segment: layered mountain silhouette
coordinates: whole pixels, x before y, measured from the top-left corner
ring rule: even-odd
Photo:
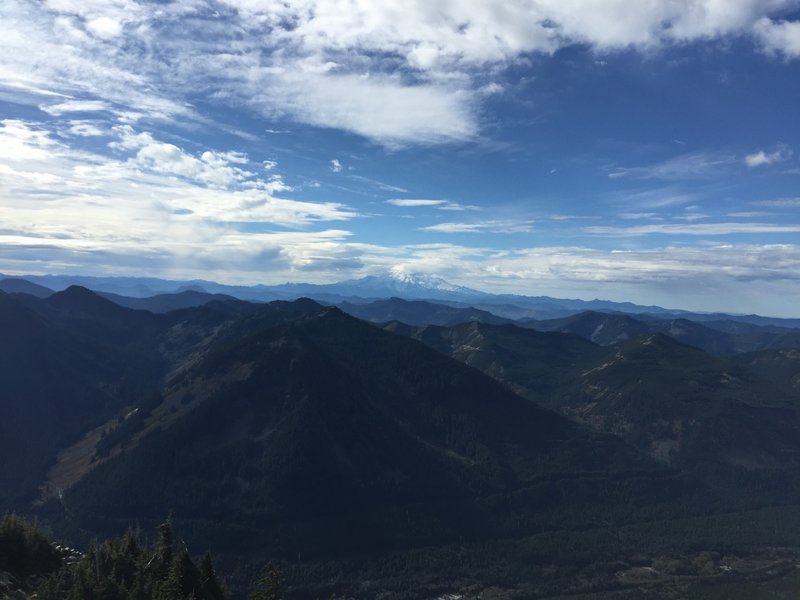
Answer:
[[[112,294],[129,298],[146,298],[158,295],[180,293],[189,291],[212,295],[220,294],[251,301],[291,300],[306,296],[329,305],[347,302],[360,304],[397,297],[409,300],[424,300],[459,308],[476,308],[503,318],[518,320],[539,320],[558,319],[584,312],[622,313],[632,315],[641,320],[687,319],[695,322],[724,321],[728,320],[760,326],[772,326],[784,328],[800,328],[800,319],[785,319],[755,315],[733,315],[722,313],[698,313],[681,310],[596,299],[586,300],[507,294],[493,294],[457,285],[435,276],[417,273],[408,273],[396,268],[381,275],[373,275],[330,284],[289,283],[277,285],[227,285],[205,280],[177,281],[143,277],[97,277],[66,275],[25,276],[25,281],[54,290],[62,290],[72,285],[82,286],[103,294]],[[21,278],[0,276],[0,285],[8,279]]]
[[[11,294],[14,293],[26,294],[40,298],[44,298],[54,293],[51,289],[31,282],[24,279],[14,278],[4,278],[0,280],[0,291]]]
[[[470,307],[460,308],[437,303],[420,300],[408,300],[394,297],[384,300],[357,304],[349,302],[344,302],[336,305],[343,311],[351,315],[367,321],[382,323],[397,321],[411,325],[453,325],[466,322],[476,321],[494,324],[505,324],[515,322],[509,319],[499,317],[489,312]]]
[[[432,597],[469,588],[484,589],[500,583],[543,597],[571,581],[586,594],[598,585],[629,589],[616,573],[665,555],[695,561],[704,547],[696,529],[715,544],[761,556],[773,518],[791,521],[800,484],[799,351],[780,349],[718,357],[659,333],[617,316],[609,322],[599,312],[559,324],[573,333],[481,322],[487,315],[425,303],[392,300],[368,307],[371,321],[404,312],[456,325],[372,324],[309,299],[253,304],[223,297],[160,298],[147,310],[127,308],[82,287],[72,287],[41,299],[25,293],[0,294],[0,366],[3,386],[0,405],[0,502],[5,509],[32,511],[57,531],[76,540],[123,532],[131,523],[155,524],[171,513],[193,547],[213,548],[220,561],[249,581],[259,561],[276,560],[287,570],[294,597],[324,597],[343,591],[359,597]],[[420,583],[413,593],[398,572]]]

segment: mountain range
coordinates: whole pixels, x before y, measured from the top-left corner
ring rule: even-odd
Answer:
[[[197,290],[132,299],[75,286],[53,293],[6,279],[0,297],[0,456],[0,508],[32,514],[60,536],[79,545],[98,535],[119,534],[133,523],[152,528],[170,513],[192,549],[212,549],[233,588],[257,578],[258,565],[271,559],[285,572],[289,597],[435,598],[454,593],[466,597],[556,597],[568,590],[575,598],[728,597],[732,582],[761,581],[764,587],[793,585],[788,567],[800,559],[792,533],[800,524],[800,349],[772,348],[743,353],[721,343],[754,335],[788,336],[793,330],[729,321],[719,324],[590,311],[555,321],[513,321],[479,309],[397,298],[326,305],[307,298],[256,303]],[[715,354],[680,341],[681,334],[708,344]]]
[[[602,345],[620,342],[647,333],[661,333],[716,355],[726,355],[772,348],[791,348],[800,345],[800,319],[781,319],[750,315],[709,314],[667,310],[657,307],[599,301],[590,302],[539,297],[495,296],[453,285],[439,278],[394,273],[391,277],[372,277],[330,285],[289,284],[278,286],[231,287],[203,281],[183,282],[149,279],[44,277],[57,289],[67,281],[89,281],[98,294],[122,306],[160,313],[202,305],[215,301],[243,300],[261,302],[278,298],[291,300],[306,295],[325,305],[336,305],[349,314],[378,324],[395,320],[412,325],[450,325],[473,321],[495,324],[510,323],[543,331],[559,331],[576,334]],[[54,291],[24,278],[0,278],[0,291],[45,297]],[[145,290],[174,290],[150,295],[141,295]],[[437,295],[443,298],[438,300],[418,299]],[[543,315],[556,318],[531,318],[531,314]],[[386,295],[377,299],[369,299],[369,294]],[[127,290],[128,296],[108,290]],[[471,302],[453,300],[470,296]],[[406,294],[402,298],[393,294]]]
[[[186,291],[225,295],[249,301],[265,302],[279,299],[286,300],[309,297],[326,304],[339,304],[345,302],[357,304],[398,297],[408,300],[427,300],[457,308],[473,308],[486,311],[500,317],[515,320],[531,319],[540,320],[562,318],[586,311],[627,313],[641,318],[674,319],[683,318],[694,321],[718,321],[728,319],[756,325],[789,328],[800,328],[800,319],[785,319],[754,315],[730,315],[722,313],[693,313],[689,311],[603,300],[558,299],[545,296],[531,296],[486,293],[450,283],[440,278],[422,274],[409,274],[399,271],[390,271],[384,275],[367,277],[324,285],[297,283],[245,286],[226,285],[204,280],[174,281],[152,278],[70,276],[66,275],[24,276],[24,281],[55,291],[63,290],[72,285],[82,286],[100,293],[108,293],[131,298],[145,298],[162,294],[173,294]],[[12,282],[21,278],[0,275],[0,290],[11,292],[4,286],[21,284]]]

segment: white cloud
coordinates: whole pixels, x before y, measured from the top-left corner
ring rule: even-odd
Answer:
[[[758,218],[769,217],[773,216],[773,213],[764,211],[738,211],[736,212],[728,213],[726,216],[734,218]]]
[[[31,128],[24,121],[7,119],[0,122],[3,142],[0,146],[0,158],[11,163],[46,161],[53,150],[60,145],[50,137],[47,131]]]
[[[98,137],[106,134],[107,132],[96,123],[92,121],[70,120],[67,131],[70,135],[82,137]]]
[[[501,271],[527,281],[563,279],[583,281],[635,282],[661,280],[697,280],[705,276],[721,274],[753,280],[768,280],[778,278],[800,279],[799,271],[783,271],[787,265],[800,265],[800,245],[757,245],[739,244],[691,248],[678,246],[645,250],[601,250],[577,247],[552,247],[525,249],[509,252],[497,258]]]
[[[198,157],[192,156],[173,144],[156,141],[149,132],[136,133],[130,126],[117,126],[116,130],[120,139],[110,145],[114,148],[137,151],[133,161],[139,168],[154,172],[175,175],[208,185],[222,188],[244,182],[255,174],[233,165],[247,164],[247,157],[238,153],[205,151]],[[278,179],[264,185],[271,191],[284,191],[289,190]]]
[[[763,245],[749,244],[719,244],[700,247],[673,246],[646,250],[603,250],[578,247],[549,247],[524,249],[496,254],[478,264],[471,276],[472,282],[485,281],[496,290],[552,295],[564,297],[605,298],[623,301],[635,298],[637,302],[659,304],[677,308],[710,311],[755,312],[797,317],[796,299],[800,276],[800,245],[784,244]]]
[[[746,156],[744,160],[745,164],[751,168],[770,165],[784,161],[791,157],[791,153],[787,148],[782,146],[776,150],[768,153],[762,150]]]
[[[400,207],[429,207],[445,211],[459,211],[482,210],[477,205],[466,205],[455,202],[451,202],[446,200],[430,199],[388,199],[385,203]]]
[[[672,246],[650,249],[597,249],[582,247],[542,247],[502,250],[437,243],[394,248],[362,247],[365,272],[383,272],[397,266],[408,272],[419,272],[439,275],[454,283],[488,291],[561,297],[604,298],[697,310],[723,310],[797,317],[796,299],[800,276],[800,244],[719,244],[696,247]]]
[[[459,212],[464,211],[480,211],[481,207],[474,205],[466,205],[454,202],[446,202],[436,207],[438,210]]]
[[[767,300],[760,312],[796,312],[797,285],[800,278],[800,245],[758,245],[726,244],[625,251],[551,247],[508,249],[438,243],[394,246],[360,243],[344,228],[327,226],[356,218],[358,214],[344,205],[328,202],[301,202],[267,189],[272,180],[227,172],[247,164],[244,155],[213,150],[192,155],[177,145],[167,150],[169,167],[191,177],[152,168],[138,158],[143,148],[164,149],[160,140],[131,129],[116,130],[119,157],[115,159],[76,149],[31,122],[0,121],[0,270],[22,273],[39,271],[125,275],[149,274],[173,278],[203,277],[233,283],[339,280],[401,267],[410,272],[436,273],[457,283],[486,290],[574,297],[608,297],[621,300],[672,299],[677,307],[755,311]],[[530,222],[491,220],[485,222],[441,224],[434,231],[481,233],[527,232]],[[723,223],[727,231],[800,231],[800,226],[743,223],[740,230]],[[218,187],[200,180],[205,168],[222,170],[227,187]],[[675,227],[711,236],[707,224],[689,223]],[[783,206],[796,206],[797,199],[779,199]]]
[[[786,21],[774,21],[766,16],[756,22],[755,27],[755,32],[765,50],[769,52],[782,54],[787,58],[796,58],[800,57],[800,22],[796,21],[792,22]]]
[[[528,221],[493,220],[478,222],[449,222],[437,224],[420,228],[421,231],[444,233],[452,234],[461,233],[524,233],[532,231],[532,222]]]
[[[587,234],[619,237],[653,235],[658,234],[669,235],[714,236],[718,235],[747,234],[800,233],[800,224],[741,223],[704,223],[702,224],[658,224],[626,227],[600,226],[586,227],[583,231]],[[706,215],[699,215],[699,218],[706,218]]]
[[[60,116],[66,113],[79,112],[91,112],[106,111],[110,110],[110,106],[106,102],[94,100],[70,100],[68,101],[46,105],[40,105],[40,109],[49,114],[55,116]]]
[[[624,213],[620,213],[618,217],[625,220],[656,220],[662,217],[658,213],[650,212],[628,212]]]
[[[226,0],[228,4],[238,9],[246,21],[265,27],[280,27],[283,22],[292,26],[281,32],[283,40],[296,42],[308,51],[322,52],[379,49],[399,55],[408,63],[424,71],[460,63],[482,64],[512,59],[526,52],[551,52],[567,44],[581,41],[603,49],[614,49],[632,46],[650,47],[668,42],[711,38],[747,31],[760,18],[797,4],[790,0],[745,0],[737,2],[722,2],[718,0],[674,0],[662,2],[643,2],[628,0],[523,0],[484,0],[479,2],[455,3],[438,0],[412,0],[402,4],[386,1],[352,3],[345,0],[302,0],[285,5],[263,4],[246,0]]]
[[[783,198],[768,200],[755,201],[750,204],[774,208],[800,208],[800,197],[796,197],[794,198]]]
[[[380,74],[358,75],[314,72],[291,65],[287,65],[278,72],[269,69],[253,70],[247,75],[253,79],[242,90],[255,110],[271,118],[286,117],[320,127],[330,127],[350,131],[390,147],[400,147],[411,143],[432,144],[470,139],[475,134],[478,126],[470,95],[466,90],[456,91],[444,86],[427,84],[406,85],[400,77]]]
[[[671,0],[662,2],[626,0],[484,0],[477,2],[414,0],[401,4],[392,1],[304,0],[289,3],[225,0],[230,9],[203,1],[163,3],[114,0],[28,2],[24,0],[6,0],[0,4],[0,87],[35,94],[59,94],[70,99],[89,97],[112,105],[132,122],[144,117],[162,119],[201,119],[188,100],[201,95],[221,104],[244,106],[270,118],[287,118],[310,125],[343,129],[391,148],[417,144],[438,144],[475,139],[481,130],[480,107],[486,96],[502,91],[492,75],[532,53],[549,53],[576,43],[587,44],[599,53],[629,48],[646,50],[669,44],[712,40],[728,36],[754,34],[766,48],[796,57],[797,24],[770,20],[798,4],[797,0]]]
[[[17,247],[21,261],[24,248],[48,247],[62,258],[70,254],[86,267],[108,254],[113,260],[146,265],[151,257],[202,270],[197,261],[203,256],[233,265],[238,254],[244,264],[270,247],[288,262],[291,252],[280,247],[281,237],[276,228],[304,229],[319,223],[351,220],[359,215],[347,207],[335,202],[304,202],[280,196],[289,188],[278,178],[262,179],[238,167],[246,158],[241,154],[208,150],[195,157],[178,147],[158,141],[150,135],[125,128],[117,129],[119,160],[72,148],[63,142],[56,142],[46,129],[21,121],[0,121],[0,199],[3,227],[0,245]],[[312,240],[333,235],[339,240],[348,234],[336,229],[337,233],[297,232],[295,239]],[[36,260],[39,252],[31,249],[28,260]],[[241,223],[254,223],[255,229],[242,228]]]
[[[394,206],[405,207],[433,207],[445,204],[446,201],[433,199],[390,199],[385,202]]]
[[[337,159],[332,159],[330,162],[330,170],[335,173],[337,173],[341,172],[343,168],[341,162]]]
[[[122,32],[122,25],[118,20],[105,16],[101,16],[88,20],[86,23],[86,29],[98,37],[105,39],[110,39],[119,36]]]
[[[133,2],[42,2],[32,3],[21,0],[8,0],[0,4],[0,52],[5,57],[0,66],[0,87],[27,90],[40,95],[65,97],[70,100],[87,96],[138,112],[162,118],[192,114],[181,98],[172,100],[156,71],[159,58],[155,56],[158,40],[151,37],[148,20],[156,16],[150,7]],[[108,37],[112,32],[111,22],[136,22],[138,26],[129,36],[122,35],[109,39],[99,38],[98,33]]]

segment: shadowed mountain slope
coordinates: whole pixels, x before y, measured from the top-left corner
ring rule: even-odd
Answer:
[[[500,327],[476,323],[448,328],[413,328],[393,323],[387,327],[421,341],[504,382],[523,395],[598,430],[619,435],[643,451],[661,461],[690,466],[708,462],[752,468],[792,467],[800,465],[800,386],[797,379],[800,360],[796,350],[769,351],[721,359],[660,334],[650,334],[613,346],[601,347],[567,334],[538,332],[511,326]]]
[[[111,343],[104,343],[93,337],[82,335],[55,311],[35,312],[14,296],[0,294],[0,379],[2,386],[0,397],[0,457],[0,503],[5,504],[10,499],[27,496],[34,492],[45,470],[60,449],[73,441],[91,427],[100,424],[158,380],[159,363],[144,355],[132,355]]]
[[[386,333],[332,309],[321,309],[278,324],[256,313],[244,319],[249,335],[223,340],[165,390],[163,401],[117,451],[68,491],[64,501],[95,522],[113,523],[156,518],[170,508],[198,522],[212,521],[225,514],[248,529],[239,545],[258,544],[261,551],[287,552],[291,547],[323,556],[336,552],[398,547],[504,534],[510,518],[523,531],[551,518],[558,509],[542,496],[549,481],[565,478],[581,483],[583,491],[570,502],[589,510],[587,503],[607,507],[619,476],[638,471],[658,479],[666,475],[614,437],[599,435],[520,398],[495,381],[413,341]],[[508,513],[494,505],[502,497]]]

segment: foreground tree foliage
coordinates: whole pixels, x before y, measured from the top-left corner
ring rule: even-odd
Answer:
[[[38,590],[38,599],[44,600],[227,600],[231,597],[224,584],[216,575],[210,556],[206,554],[198,564],[190,555],[184,543],[175,544],[171,523],[167,522],[159,526],[159,538],[154,549],[141,546],[136,530],[129,530],[124,536],[92,544],[87,552],[76,560],[66,560],[63,567],[56,573],[43,581]]]
[[[23,578],[29,576],[50,573],[58,569],[61,564],[61,557],[59,553],[41,533],[32,525],[12,515],[7,515],[0,522],[0,570],[12,573],[17,577]]]
[[[152,547],[141,545],[138,531],[130,529],[121,537],[93,543],[85,554],[50,542],[34,525],[13,515],[7,515],[0,520],[0,571],[9,574],[19,582],[19,588],[35,591],[37,600],[230,600],[231,595],[223,581],[217,575],[209,552],[198,561],[192,559],[184,542],[175,542],[172,525],[168,519],[158,527],[158,539]],[[283,576],[271,563],[267,563],[250,596],[251,600],[282,600]]]
[[[257,583],[256,588],[249,596],[249,600],[282,600],[283,578],[281,574],[270,561],[263,568],[262,576]]]

